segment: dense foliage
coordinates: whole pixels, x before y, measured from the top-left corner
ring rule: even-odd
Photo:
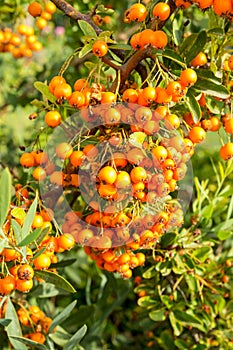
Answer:
[[[233,120],[232,116],[233,38],[232,26],[233,0],[178,0],[117,3],[110,0],[99,4],[94,1],[69,1],[59,0],[31,2],[10,0],[0,6],[0,93],[1,158],[0,163],[0,331],[0,349],[96,349],[142,349],[146,348],[170,350],[233,349],[233,307],[232,282],[233,260],[232,233],[233,191],[231,186],[233,175]]]

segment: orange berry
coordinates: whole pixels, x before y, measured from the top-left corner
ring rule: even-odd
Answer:
[[[115,169],[113,167],[109,166],[105,166],[99,171],[98,176],[99,180],[104,183],[106,184],[110,184],[111,185],[116,181],[117,177],[117,173]]]
[[[55,97],[59,100],[65,100],[70,98],[72,94],[72,89],[70,85],[66,83],[62,83],[55,86],[53,93]]]
[[[108,45],[102,40],[98,40],[93,44],[92,48],[92,52],[93,52],[95,56],[100,57],[101,57],[105,56],[108,51]]]
[[[33,281],[32,279],[28,280],[24,280],[18,279],[16,281],[16,289],[22,292],[28,292],[32,289],[33,285]]]
[[[36,17],[41,15],[42,11],[42,7],[38,2],[34,1],[35,2],[31,2],[28,7],[28,11],[31,16]]]
[[[37,167],[33,170],[32,174],[33,178],[38,181],[43,181],[46,177],[47,175],[45,169],[44,169],[41,167]]]
[[[47,254],[44,253],[40,254],[37,258],[36,257],[33,261],[35,268],[39,270],[48,269],[51,263],[51,259],[50,258]]]
[[[194,126],[190,131],[189,133],[189,137],[193,143],[199,143],[203,141],[206,137],[206,133],[204,129],[198,126]]]
[[[45,6],[45,11],[51,14],[55,13],[57,8],[56,9],[56,5],[50,1],[46,3]]]
[[[63,142],[59,144],[58,145],[56,148],[56,153],[58,157],[62,159],[66,159],[70,157],[73,151],[73,150],[72,146],[68,143],[67,142]]]
[[[35,161],[34,156],[30,153],[24,153],[20,158],[20,164],[26,168],[33,167],[35,165]]]
[[[207,62],[207,58],[205,53],[201,52],[199,52],[199,54],[191,61],[191,65],[194,67],[199,67],[205,65]]]
[[[62,235],[57,238],[58,246],[63,249],[66,250],[70,250],[75,245],[75,241],[73,236],[71,234],[67,233],[66,233]]]
[[[189,87],[193,85],[197,80],[197,76],[196,72],[192,69],[191,68],[187,68],[181,72],[180,78],[181,84],[185,87]]]
[[[170,15],[170,6],[167,4],[163,2],[160,2],[156,4],[153,9],[153,16],[158,18],[162,21],[164,21],[168,19]]]
[[[50,111],[46,113],[45,118],[45,123],[49,126],[53,128],[57,126],[61,123],[61,116],[59,112],[57,111]]]
[[[36,21],[36,25],[38,29],[42,30],[43,29],[47,26],[47,20],[41,17],[39,17]]]
[[[224,145],[220,148],[220,155],[222,159],[227,160],[231,159],[233,156],[233,143],[231,142],[228,143]]]

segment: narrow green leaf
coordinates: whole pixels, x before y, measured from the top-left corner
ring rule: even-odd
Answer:
[[[82,58],[83,57],[90,52],[91,52],[93,44],[94,43],[89,43],[85,45],[84,46],[80,51],[79,54],[79,58]]]
[[[12,218],[11,223],[13,230],[16,241],[16,243],[20,242],[22,239],[22,229],[18,222],[15,220],[13,219]]]
[[[195,316],[191,315],[185,311],[185,312],[178,309],[174,309],[176,310],[173,310],[175,318],[180,322],[184,324],[185,325],[191,325],[195,327],[197,327],[202,325],[202,321],[198,318]]]
[[[14,339],[24,344],[25,344],[34,349],[45,350],[47,350],[47,347],[44,345],[29,339],[22,337],[15,336],[11,336],[11,339]]]
[[[232,235],[232,231],[226,230],[222,230],[218,232],[217,235],[218,238],[223,241],[224,240],[225,240],[231,237]]]
[[[137,302],[139,306],[144,308],[147,307],[154,305],[155,306],[158,302],[156,300],[149,296],[143,296],[145,297],[140,297]]]
[[[168,247],[175,243],[175,241],[177,237],[176,233],[171,232],[167,232],[169,233],[166,233],[162,236],[161,241],[161,247],[164,248]]]
[[[1,188],[0,195],[0,226],[2,226],[6,219],[8,212],[11,199],[11,175],[8,168],[6,168],[2,171],[0,181],[0,190]]]
[[[218,27],[214,28],[213,28],[209,30],[208,29],[208,34],[213,34],[219,36],[223,36],[224,34],[224,30],[222,28]]]
[[[56,97],[52,94],[50,92],[48,86],[44,83],[38,81],[34,83],[34,87],[40,92],[41,92],[44,97],[51,102],[54,103],[56,102]]]
[[[185,38],[179,47],[179,51],[182,56],[182,57],[186,55],[186,54],[190,49],[193,44],[193,42],[196,40],[197,34],[195,33],[190,35],[186,38]]]
[[[132,48],[131,46],[127,44],[123,44],[119,43],[120,44],[115,44],[109,45],[109,48],[112,49],[127,50],[129,51],[133,49]]]
[[[182,325],[179,323],[175,317],[174,313],[171,311],[169,314],[169,319],[174,332],[174,335],[178,337],[181,333],[182,333],[183,329]]]
[[[18,337],[22,337],[22,332],[18,318],[15,308],[12,302],[10,296],[7,301],[7,306],[6,310],[5,319],[10,319],[11,321],[6,327],[5,329],[12,345],[15,350],[27,350],[27,347],[19,341],[13,338],[14,336]]]
[[[207,40],[207,36],[206,31],[202,30],[198,35],[196,39],[193,43],[193,44],[189,50],[186,56],[186,60],[187,64],[191,62],[198,54],[198,53],[202,51],[204,46],[205,46]]]
[[[50,340],[51,338],[53,342],[63,348],[67,342],[68,342],[72,335],[70,334],[66,331],[60,326],[59,325],[56,327],[56,331],[54,333],[50,333],[49,336]]]
[[[182,58],[176,53],[172,50],[168,49],[166,49],[162,54],[162,56],[171,60],[178,64],[184,68],[186,67],[186,64],[184,63]]]
[[[207,80],[212,82],[218,85],[221,85],[221,79],[216,76],[211,70],[208,70],[200,68],[195,70],[197,74],[199,80],[200,79],[207,79]]]
[[[194,122],[197,123],[201,118],[202,114],[200,106],[194,95],[192,94],[190,90],[189,90],[185,97],[185,102],[189,110],[193,117]]]
[[[51,333],[54,329],[54,328],[62,323],[70,314],[76,305],[77,303],[76,299],[75,301],[74,301],[70,304],[60,313],[54,318],[50,326],[48,333]]]
[[[172,22],[172,26],[173,38],[176,45],[179,46],[181,44],[182,38],[183,37],[181,28],[180,28],[178,20],[175,17],[174,20]]]
[[[4,327],[8,326],[11,322],[13,320],[9,319],[0,319],[0,325],[2,325]]]
[[[91,25],[85,21],[83,20],[79,20],[78,23],[80,28],[85,36],[89,36],[95,38],[97,38],[97,35],[95,31]]]
[[[55,273],[47,271],[35,271],[35,275],[45,280],[46,282],[54,284],[56,287],[61,289],[67,292],[71,293],[75,293],[76,291],[72,285],[63,277]]]
[[[42,234],[45,236],[48,233],[49,229],[50,228],[41,229],[43,228],[38,228],[28,234],[25,238],[18,243],[18,246],[22,247],[28,245],[34,241]]]
[[[37,198],[35,198],[28,212],[24,221],[24,223],[22,229],[22,239],[24,239],[30,232],[31,226],[35,216],[38,202]]]
[[[165,313],[166,309],[164,306],[163,308],[156,310],[150,312],[149,315],[150,319],[152,319],[154,321],[162,321],[166,320],[166,315]]]
[[[146,270],[143,274],[143,278],[148,279],[149,279],[155,276],[157,272],[155,269],[155,266],[151,266],[150,268]]]
[[[71,350],[75,349],[85,335],[87,331],[87,326],[85,325],[83,325],[71,338],[66,344],[64,347],[64,350]]]
[[[229,93],[227,89],[222,85],[218,85],[214,83],[209,80],[205,79],[203,79],[199,77],[195,85],[195,89],[201,92],[203,92],[207,94],[207,95],[211,95],[217,97],[225,99],[229,97]]]

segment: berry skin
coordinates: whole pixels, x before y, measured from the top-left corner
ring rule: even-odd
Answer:
[[[20,280],[28,280],[32,279],[34,275],[34,271],[32,267],[28,264],[24,264],[20,266],[17,270],[17,275]]]
[[[170,15],[170,6],[167,4],[163,2],[160,2],[156,4],[153,9],[153,16],[158,18],[159,20],[164,21],[168,19]]]
[[[36,17],[41,15],[42,11],[42,7],[38,2],[34,1],[35,2],[30,3],[28,7],[28,11],[31,16]]]
[[[231,70],[233,70],[233,55],[229,58],[228,63],[228,65]]]
[[[206,53],[201,52],[191,61],[191,65],[194,67],[198,67],[203,66],[207,63],[207,58],[205,54]]]
[[[205,137],[206,137],[206,133],[204,129],[198,126],[195,126],[190,130],[189,135],[190,140],[194,143],[199,143],[203,141],[204,141]]]
[[[117,178],[117,174],[116,170],[112,167],[111,166],[108,166],[104,167],[99,171],[98,176],[99,180],[104,183],[107,184],[111,185],[115,182]]]
[[[228,143],[224,145],[220,148],[220,155],[222,159],[227,160],[231,159],[233,156],[233,143],[231,142]]]
[[[70,250],[75,245],[75,241],[73,236],[71,234],[67,233],[64,234],[58,237],[57,241],[60,248],[61,248],[65,250]]]
[[[147,11],[145,6],[143,4],[137,3],[138,4],[133,4],[129,9],[125,11],[124,18],[124,22],[126,23],[130,23],[131,21],[135,21],[140,22],[144,21],[147,15]]]
[[[57,126],[61,123],[61,116],[59,112],[57,111],[50,111],[46,113],[45,118],[45,123],[49,126],[53,128]]]
[[[30,153],[24,153],[20,158],[20,163],[23,167],[27,168],[32,167],[35,165],[35,160],[32,154]]]
[[[43,253],[38,256],[38,257],[34,259],[34,265],[37,270],[39,270],[48,269],[51,263],[51,260],[49,256],[44,253]]]
[[[58,157],[62,159],[66,159],[70,157],[73,151],[73,149],[71,145],[65,142],[61,143],[56,147],[56,153]]]
[[[55,13],[56,9],[56,5],[50,1],[46,3],[45,6],[45,11],[51,14]]]
[[[108,51],[108,45],[102,40],[98,40],[93,44],[92,49],[92,53],[93,51],[94,55],[98,57],[102,57],[106,55]]]
[[[195,71],[189,67],[181,72],[180,78],[181,84],[185,87],[189,87],[196,83],[197,79],[197,75]]]
[[[58,84],[54,89],[53,93],[55,97],[59,100],[65,100],[70,98],[72,94],[72,89],[70,85],[65,83],[61,83],[63,84]]]

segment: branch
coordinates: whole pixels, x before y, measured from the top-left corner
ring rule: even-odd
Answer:
[[[143,68],[139,66],[140,62],[144,60],[146,58],[151,58],[153,61],[155,58],[151,48],[150,47],[145,49],[136,51],[120,68],[120,89],[124,84],[126,80],[132,71],[139,68],[139,72]],[[110,90],[115,92],[118,85],[118,79],[116,78]]]
[[[51,0],[56,6],[59,9],[67,16],[74,20],[74,21],[83,20],[90,24],[96,32],[98,34],[99,34],[103,31],[97,26],[96,26],[92,19],[92,13],[88,14],[83,14],[78,11],[72,7],[69,3],[64,0]]]

